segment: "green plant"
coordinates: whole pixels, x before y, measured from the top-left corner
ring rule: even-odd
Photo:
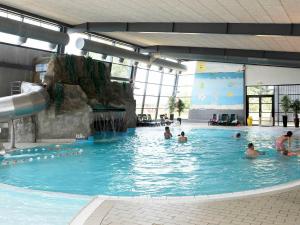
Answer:
[[[86,73],[90,79],[93,79],[94,77],[94,62],[92,58],[91,57],[88,57],[84,58],[84,68]]]
[[[126,91],[127,87],[127,83],[126,82],[122,82],[122,86],[124,91]]]
[[[168,106],[170,115],[171,114],[173,114],[175,110],[176,106],[176,100],[174,96],[170,96],[172,97],[169,97]]]
[[[295,118],[298,118],[298,114],[300,110],[300,101],[297,99],[293,101],[292,100],[290,108],[293,110]]]
[[[69,78],[69,80],[70,80],[72,84],[76,84],[78,83],[78,79],[77,75],[76,70],[75,56],[71,55],[66,55],[65,58],[65,69],[68,74]]]
[[[179,117],[184,110],[185,108],[185,106],[184,102],[180,99],[179,99],[176,104],[177,111],[179,115]]]
[[[54,96],[55,106],[55,110],[58,112],[60,109],[64,99],[64,87],[62,83],[58,82],[56,84],[55,82],[54,91]]]
[[[289,97],[289,96],[286,95],[282,97],[281,102],[281,108],[285,114],[286,116],[291,106],[291,101]]]
[[[98,94],[100,94],[101,90],[102,89],[103,89],[106,84],[105,73],[105,68],[106,70],[105,64],[101,62],[97,62],[97,67],[98,71],[97,75],[96,73],[94,77],[94,81],[96,88],[97,91],[98,89]]]

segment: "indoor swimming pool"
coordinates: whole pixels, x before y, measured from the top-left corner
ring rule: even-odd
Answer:
[[[131,130],[121,135],[105,137],[96,142],[86,142],[67,145],[55,145],[26,149],[20,149],[2,158],[0,170],[0,183],[7,184],[29,189],[84,195],[135,196],[193,196],[219,194],[250,190],[268,187],[300,179],[300,157],[284,157],[274,149],[274,141],[276,136],[282,134],[283,130],[263,128],[241,129],[226,129],[188,128],[184,130],[188,138],[188,143],[177,143],[177,135],[181,131],[179,127],[170,128],[174,138],[166,141],[163,136],[164,127],[156,128],[140,128]],[[249,142],[253,143],[257,149],[267,153],[255,159],[246,159],[244,153]],[[241,139],[232,138],[237,131],[241,133]],[[292,146],[297,147],[298,142],[294,142]]]

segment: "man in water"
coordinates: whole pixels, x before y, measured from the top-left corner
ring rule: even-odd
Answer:
[[[254,145],[251,143],[249,143],[248,146],[248,148],[245,153],[247,158],[255,158],[260,155],[264,155],[265,153],[266,152],[261,152],[254,149]]]
[[[180,135],[178,135],[178,142],[183,143],[187,142],[187,137],[186,137],[184,132],[182,131]]]
[[[165,127],[165,130],[164,135],[165,139],[169,139],[173,136],[172,135],[170,131],[170,128],[169,127]]]

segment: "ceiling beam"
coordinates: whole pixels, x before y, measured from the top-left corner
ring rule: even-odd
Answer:
[[[252,58],[261,58],[270,59],[293,60],[300,60],[300,52],[288,52],[274,51],[252,50],[234,49],[216,48],[194,47],[187,47],[167,46],[152,46],[141,49],[141,52],[156,53],[164,55],[172,55],[176,54],[178,55],[182,54],[195,55],[199,55],[222,56],[243,57]]]
[[[293,36],[300,36],[300,24],[275,24],[265,23],[261,24],[249,23],[165,23],[139,22],[133,23],[123,22],[87,22],[89,23],[80,24],[73,27],[73,30],[77,32],[94,32],[98,33],[113,32],[138,32],[161,33],[186,33],[195,34],[200,33],[223,34],[230,34],[253,35],[270,35]]]
[[[252,50],[232,49],[212,48],[190,47],[164,46],[153,46],[141,49],[141,52],[146,52],[174,58],[178,60],[198,60],[218,62],[234,63],[243,64],[267,65],[278,66],[291,67],[295,67],[300,68],[300,52],[286,52],[272,51]]]

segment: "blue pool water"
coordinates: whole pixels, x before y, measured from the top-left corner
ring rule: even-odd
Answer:
[[[32,189],[88,195],[141,196],[185,196],[226,193],[267,187],[292,181],[300,178],[300,157],[286,157],[279,154],[274,150],[274,138],[283,131],[259,128],[241,131],[242,139],[231,138],[238,130],[222,129],[198,129],[186,128],[185,131],[189,139],[187,143],[181,144],[176,141],[176,136],[181,130],[177,128],[171,128],[174,136],[172,140],[163,140],[163,127],[157,128],[139,128],[122,135],[102,140],[97,143],[87,143],[58,146],[52,146],[19,150],[2,160],[2,164],[10,164],[0,166],[0,183],[3,183]],[[249,160],[244,157],[244,152],[249,142],[253,142],[256,148],[267,153],[256,159]]]
[[[65,196],[63,195],[43,193],[38,191],[25,191],[21,189],[16,188],[12,188],[11,186],[0,185],[0,224],[11,225],[31,225],[35,224],[40,225],[65,225],[69,223],[79,210],[90,201],[92,197],[88,198],[77,196]]]

